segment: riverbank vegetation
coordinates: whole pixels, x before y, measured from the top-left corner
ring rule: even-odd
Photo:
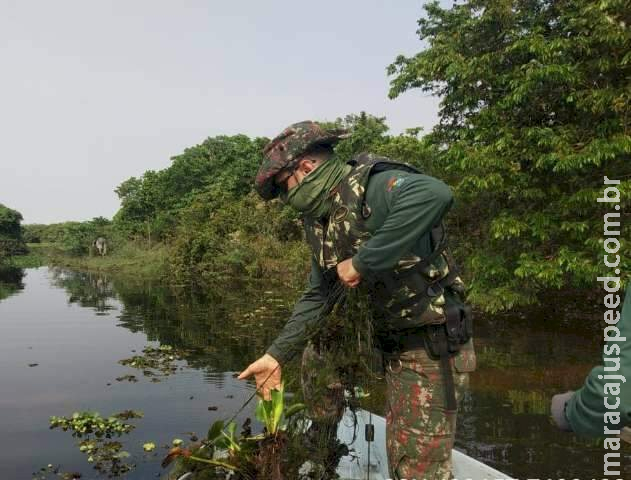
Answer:
[[[417,128],[400,135],[389,135],[385,119],[362,113],[328,123],[349,129],[352,135],[337,146],[336,154],[345,160],[365,149],[407,162],[449,183],[458,199],[449,217],[452,247],[470,287],[470,298],[479,308],[494,311],[537,302],[541,292],[592,288],[596,277],[608,274],[602,262],[603,215],[610,212],[596,199],[602,195],[604,175],[619,181],[620,270],[631,272],[631,250],[626,239],[631,237],[630,97],[631,38],[627,27],[629,18],[622,1],[554,3],[537,1],[501,3],[471,0],[448,8],[430,2],[417,32],[428,47],[416,55],[397,57],[389,68],[392,98],[416,88],[442,97],[438,125],[424,137]],[[116,188],[122,206],[112,220],[102,219],[45,226],[25,226],[26,241],[54,242],[63,254],[53,261],[90,268],[152,269],[176,284],[203,284],[227,278],[280,276],[289,284],[305,276],[309,254],[304,244],[298,214],[276,201],[263,204],[251,188],[266,139],[238,135],[211,137],[173,157],[170,167],[127,179]],[[90,245],[96,236],[105,236],[111,245],[112,259],[90,257]]]
[[[26,245],[22,236],[22,229],[21,222],[23,218],[21,213],[15,210],[9,208],[0,203],[0,263],[4,262],[10,257],[27,253]]]
[[[426,5],[427,16],[419,21],[418,35],[429,47],[411,57],[400,56],[388,69],[392,77],[390,96],[396,97],[414,88],[442,97],[440,120],[427,141],[441,147],[440,163],[461,204],[453,214],[462,248],[460,257],[470,273],[472,300],[491,309],[534,302],[539,291],[572,287],[587,288],[600,276],[612,273],[603,266],[603,214],[613,212],[622,225],[618,230],[622,245],[620,271],[631,271],[631,253],[627,241],[631,232],[631,166],[628,159],[631,152],[631,39],[627,1],[593,1],[551,2],[537,0],[501,2],[467,1],[444,10],[437,2]],[[602,197],[604,176],[620,181],[620,216],[596,198]]]

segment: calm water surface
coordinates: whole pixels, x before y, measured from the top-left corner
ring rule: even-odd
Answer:
[[[129,409],[144,411],[144,418],[132,422],[138,427],[122,440],[138,467],[126,477],[132,479],[156,478],[164,473],[159,464],[165,450],[144,454],[140,445],[150,440],[161,446],[176,438],[187,440],[192,431],[202,438],[212,421],[230,416],[252,392],[252,386],[232,377],[266,348],[284,322],[297,293],[282,299],[283,287],[226,285],[216,291],[198,292],[107,276],[45,268],[3,271],[0,282],[0,479],[30,479],[35,471],[50,463],[62,465],[62,471],[81,471],[84,478],[97,478],[67,431],[48,430],[48,418],[88,409],[105,415]],[[593,365],[600,361],[598,305],[588,312],[549,306],[536,312],[477,318],[476,337],[479,364],[459,417],[458,448],[512,476],[523,478],[602,478],[603,448],[597,441],[584,440],[555,430],[546,414],[552,393],[578,387]],[[145,346],[161,344],[185,348],[191,352],[176,373],[155,384],[137,371],[116,363],[141,351]],[[631,478],[631,451],[627,447],[623,478]],[[138,383],[118,382],[116,378],[130,373],[138,376]],[[252,409],[246,409],[238,421],[252,415]]]

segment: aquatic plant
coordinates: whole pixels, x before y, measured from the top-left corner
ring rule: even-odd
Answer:
[[[282,383],[279,389],[273,389],[269,400],[260,399],[255,411],[256,418],[263,424],[268,435],[276,435],[279,430],[286,430],[290,419],[297,413],[305,409],[305,405],[300,403],[294,404],[285,409],[284,396],[284,386]]]
[[[110,438],[113,436],[120,436],[133,430],[135,426],[120,421],[132,418],[143,418],[142,412],[129,410],[127,411],[118,413],[106,418],[101,417],[98,412],[74,412],[71,417],[64,417],[50,416],[50,429],[61,428],[63,431],[72,430],[72,436],[80,438],[92,434],[99,438],[103,437]]]
[[[132,431],[136,426],[124,422],[125,420],[143,418],[142,412],[127,410],[104,418],[97,412],[75,412],[69,417],[60,417],[54,416],[50,417],[50,429],[60,428],[64,431],[71,431],[73,437],[83,439],[79,444],[79,450],[87,456],[87,461],[92,464],[94,469],[111,477],[123,475],[133,469],[135,465],[127,462],[123,459],[130,457],[129,453],[123,450],[123,444],[117,441],[109,440],[115,437],[119,437]]]
[[[151,381],[156,382],[161,381],[157,377],[165,377],[175,373],[177,369],[176,362],[183,359],[186,351],[178,350],[169,345],[161,345],[157,347],[147,346],[142,351],[143,355],[135,355],[126,359],[119,360],[118,363],[122,365],[141,370],[145,377],[154,377]],[[127,380],[132,381],[137,381],[134,375],[127,375],[117,378],[117,381]]]
[[[145,452],[149,452],[153,451],[156,447],[155,443],[152,442],[148,442],[143,444],[143,449]]]
[[[77,480],[81,478],[82,474],[78,472],[65,472],[61,471],[61,467],[58,465],[48,464],[48,465],[39,469],[39,471],[32,473],[32,480],[46,480],[53,476],[59,479],[64,480]]]
[[[272,479],[298,479],[300,467],[307,459],[305,450],[298,437],[304,433],[305,419],[298,414],[305,409],[305,405],[298,403],[289,406],[285,405],[284,390],[282,384],[280,390],[272,390],[270,400],[260,398],[256,408],[256,417],[263,425],[263,430],[260,434],[252,435],[249,417],[244,423],[240,435],[237,434],[237,422],[218,420],[210,426],[206,440],[183,447],[179,446],[170,450],[163,462],[163,468],[178,459],[170,474],[169,478],[176,479],[185,473],[190,472],[190,479],[224,479],[229,474],[231,479],[240,480],[259,478]]]

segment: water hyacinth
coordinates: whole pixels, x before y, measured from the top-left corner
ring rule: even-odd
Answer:
[[[156,447],[155,443],[151,442],[146,442],[148,443],[143,444],[143,449],[145,452],[149,452],[153,451]]]
[[[86,461],[93,465],[94,469],[111,477],[120,476],[132,470],[136,465],[123,461],[131,455],[123,449],[122,443],[110,439],[114,437],[120,437],[131,432],[136,426],[124,422],[123,420],[143,418],[142,412],[127,410],[112,415],[106,418],[102,417],[98,412],[75,412],[69,417],[60,417],[54,416],[50,417],[50,429],[60,428],[64,431],[71,431],[73,437],[83,439],[78,445],[80,451],[87,456]],[[151,445],[155,448],[155,444],[146,444],[142,447],[147,451],[146,446]]]
[[[283,386],[278,390],[272,390],[270,400],[259,399],[256,409],[256,417],[263,425],[263,430],[260,434],[252,435],[250,418],[243,423],[241,434],[237,433],[237,422],[218,420],[212,424],[208,431],[206,440],[185,446],[177,446],[171,450],[162,463],[165,468],[175,460],[175,464],[169,474],[169,479],[177,479],[189,472],[187,479],[224,479],[228,477],[235,480],[258,478],[274,479],[289,478],[295,479],[304,478],[299,472],[301,467],[308,459],[309,454],[301,441],[305,426],[305,418],[301,415],[306,407],[301,403],[286,406]]]
[[[177,369],[176,362],[183,359],[187,352],[181,350],[177,350],[168,345],[161,345],[158,347],[147,346],[142,350],[143,355],[135,355],[126,359],[119,360],[118,364],[141,370],[144,376],[149,377],[165,377],[174,373]],[[134,375],[127,375],[121,378],[126,379]]]

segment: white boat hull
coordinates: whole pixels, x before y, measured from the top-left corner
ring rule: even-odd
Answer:
[[[352,411],[347,410],[338,428],[338,439],[348,445],[350,452],[348,456],[342,457],[336,473],[344,480],[389,480],[385,433],[386,429],[385,418],[363,410],[357,410],[357,424],[355,428]],[[454,449],[452,455],[453,474],[454,480],[488,480],[509,479],[509,476],[490,467]],[[371,422],[374,426],[374,442],[365,441],[365,425]],[[353,442],[354,430],[357,436]]]

